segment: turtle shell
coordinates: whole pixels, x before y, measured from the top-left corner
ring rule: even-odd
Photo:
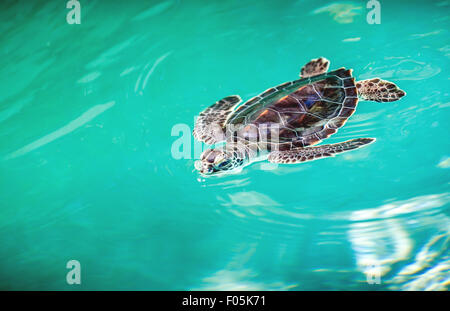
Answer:
[[[239,107],[229,119],[229,123],[241,126],[235,137],[246,140],[256,137],[259,142],[265,141],[271,144],[277,144],[278,150],[287,150],[297,147],[303,147],[316,144],[333,134],[344,125],[347,119],[354,113],[358,100],[355,82],[351,71],[343,68],[318,76],[289,82],[268,90]],[[274,124],[277,128],[277,138],[273,133]]]

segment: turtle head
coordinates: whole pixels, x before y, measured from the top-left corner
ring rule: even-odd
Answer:
[[[235,168],[240,165],[240,161],[236,159],[234,154],[222,150],[214,149],[208,149],[201,154],[201,159],[195,162],[195,167],[201,174],[206,175],[214,175],[223,172],[231,170]]]

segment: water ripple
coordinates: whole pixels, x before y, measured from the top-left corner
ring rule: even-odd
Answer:
[[[378,77],[386,79],[394,77],[397,80],[422,80],[430,78],[440,73],[442,69],[435,64],[427,63],[405,58],[400,60],[393,64],[388,64],[376,66],[374,64],[368,68],[364,73],[360,74],[360,79],[368,79],[372,77]]]
[[[74,131],[96,117],[97,116],[110,108],[116,103],[114,102],[110,102],[105,104],[95,106],[83,113],[83,114],[66,125],[51,133],[7,155],[4,159],[7,160],[22,156],[55,140]]]
[[[329,5],[319,8],[313,11],[312,14],[328,13],[335,21],[341,24],[346,24],[354,22],[354,17],[360,15],[362,12],[362,6],[358,6],[346,3],[334,3]]]

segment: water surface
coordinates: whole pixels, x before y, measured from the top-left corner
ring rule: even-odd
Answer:
[[[450,178],[449,111],[450,1],[381,1],[381,25],[368,25],[366,1],[81,1],[81,25],[67,25],[65,1],[1,1],[0,11],[0,288],[30,290],[123,289],[154,290],[222,289],[275,290],[374,290],[447,289],[449,284]],[[361,102],[350,120],[328,143],[359,137],[376,137],[378,141],[368,147],[328,159],[274,169],[254,163],[239,174],[203,180],[193,170],[194,141],[188,159],[176,159],[171,149],[179,134],[172,129],[180,124],[192,129],[195,116],[208,105],[228,95],[238,94],[245,100],[274,85],[297,78],[301,67],[311,59],[322,56],[331,60],[331,68],[352,67],[357,80],[378,77],[395,82],[408,93],[401,101],[390,103]],[[72,259],[80,261],[82,269],[82,285],[66,284],[66,262]],[[382,284],[367,284],[366,271],[375,264]]]

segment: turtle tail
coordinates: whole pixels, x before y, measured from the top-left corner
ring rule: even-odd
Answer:
[[[377,78],[372,79],[364,80],[356,82],[357,91],[360,98],[362,100],[381,102],[390,102],[399,100],[402,97],[406,95],[406,93],[398,87],[395,83]]]

